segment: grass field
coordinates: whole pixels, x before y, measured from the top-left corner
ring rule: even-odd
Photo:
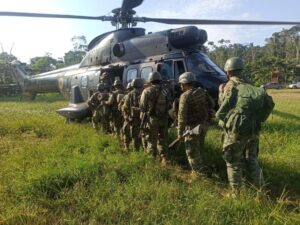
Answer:
[[[270,92],[276,103],[274,113],[263,126],[260,149],[260,162],[268,183],[265,189],[265,198],[258,198],[255,190],[250,187],[243,188],[240,199],[231,199],[223,196],[227,189],[225,165],[221,156],[220,130],[214,125],[210,128],[206,141],[206,162],[213,170],[212,178],[202,178],[191,182],[189,174],[184,165],[186,161],[181,147],[172,153],[174,166],[161,167],[159,163],[151,159],[143,152],[124,153],[116,140],[111,137],[95,133],[90,123],[74,124],[65,124],[64,119],[56,114],[55,110],[64,106],[68,103],[58,95],[40,96],[35,102],[20,102],[15,98],[0,98],[0,224],[159,224],[168,225],[199,224],[251,224],[255,225],[268,224],[300,224],[300,90],[280,90]]]

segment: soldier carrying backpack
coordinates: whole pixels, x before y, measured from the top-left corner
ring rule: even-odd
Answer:
[[[232,194],[236,196],[242,184],[242,168],[245,166],[249,181],[257,187],[261,187],[264,183],[263,174],[257,160],[259,149],[259,134],[261,127],[261,123],[265,122],[274,107],[274,102],[264,89],[255,87],[245,82],[242,78],[242,71],[244,67],[243,61],[239,57],[234,57],[227,60],[224,69],[227,74],[229,80],[225,85],[223,94],[219,94],[219,99],[220,107],[216,114],[216,118],[219,119],[219,125],[224,129],[223,152],[223,157],[227,166],[227,172],[229,183],[232,189]],[[244,161],[246,165],[242,165]]]
[[[163,165],[168,162],[167,155],[167,139],[168,117],[168,113],[170,101],[170,95],[168,91],[162,85],[162,80],[160,72],[150,72],[148,80],[151,85],[143,90],[140,101],[141,119],[146,114],[148,119],[147,118],[146,126],[148,131],[147,148],[147,152],[154,157],[159,156]]]

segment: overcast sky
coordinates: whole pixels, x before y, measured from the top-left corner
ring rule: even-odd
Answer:
[[[63,57],[65,52],[69,51],[72,47],[71,38],[74,36],[85,35],[88,42],[101,33],[109,31],[114,29],[109,22],[69,19],[49,19],[0,17],[0,41],[5,51],[9,52],[13,44],[12,53],[24,62],[28,62],[30,58],[37,56],[44,56],[46,52],[51,53],[53,58]],[[144,0],[143,4],[135,9],[137,12],[137,16],[171,18],[214,19],[266,20],[300,21],[300,13],[299,15],[300,4],[300,0]],[[110,15],[111,10],[121,6],[123,0],[0,0],[0,11],[9,11],[64,14],[70,14],[94,16]],[[289,28],[292,26],[225,26],[211,25],[209,26],[197,26],[200,28],[206,29],[208,33],[208,41],[217,41],[221,39],[229,39],[233,43],[240,43],[244,44],[252,42],[257,45],[263,45],[266,38],[271,36],[274,32]],[[151,32],[178,27],[182,27],[182,25],[172,26],[164,24],[150,23],[139,23],[138,26],[146,28],[147,32]]]

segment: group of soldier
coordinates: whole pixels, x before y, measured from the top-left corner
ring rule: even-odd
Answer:
[[[206,173],[203,160],[204,142],[207,131],[209,127],[212,111],[215,107],[214,102],[207,92],[203,88],[195,86],[196,78],[192,72],[185,72],[179,76],[179,84],[182,93],[174,105],[170,95],[170,91],[163,83],[162,77],[159,72],[150,72],[147,83],[142,78],[136,78],[127,84],[126,91],[123,87],[122,82],[118,79],[111,85],[108,74],[104,73],[101,77],[95,93],[89,98],[88,103],[93,112],[92,122],[95,129],[100,130],[105,133],[110,133],[116,136],[121,142],[125,151],[145,149],[148,154],[160,161],[163,165],[170,164],[169,160],[167,140],[169,120],[170,112],[175,119],[177,130],[177,140],[184,141],[186,154],[192,172],[191,175],[201,176]],[[226,163],[229,183],[232,189],[232,193],[237,194],[242,184],[242,175],[243,163],[245,161],[250,180],[255,185],[261,187],[264,183],[262,172],[257,160],[258,154],[258,146],[259,130],[251,135],[243,135],[233,131],[224,128],[223,143],[223,157]],[[235,86],[246,81],[240,78],[242,77],[243,63],[240,58],[231,58],[226,63],[225,68],[228,78],[228,82],[220,87],[219,98],[219,109],[215,115],[221,125],[225,120],[226,116],[234,107],[233,102],[237,95],[233,91]],[[197,127],[197,132],[186,132],[191,131]]]

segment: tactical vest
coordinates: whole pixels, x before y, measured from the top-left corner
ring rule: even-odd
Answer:
[[[150,109],[149,115],[158,118],[163,118],[167,116],[168,112],[168,106],[169,102],[168,95],[168,91],[160,86],[156,86],[158,87],[154,87],[155,95],[153,104],[151,108]]]
[[[140,113],[141,111],[139,105],[141,94],[142,92],[139,90],[138,90],[135,89],[131,91],[129,95],[130,112],[130,117],[133,118],[138,118],[140,117]]]
[[[187,105],[188,103],[187,112],[187,125],[190,126],[198,125],[200,123],[206,122],[208,119],[209,112],[210,108],[210,104],[207,95],[206,91],[199,87],[191,90],[190,91],[187,95]]]

